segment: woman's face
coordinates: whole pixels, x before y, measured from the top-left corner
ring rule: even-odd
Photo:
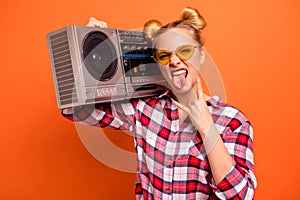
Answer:
[[[191,90],[196,82],[196,77],[200,75],[199,71],[201,62],[201,48],[199,43],[193,39],[191,33],[184,29],[180,28],[174,28],[168,30],[154,39],[154,48],[160,50],[166,50],[171,52],[176,52],[174,51],[183,45],[191,45],[195,46],[193,55],[189,59],[185,61],[181,59],[174,53],[170,57],[169,62],[165,65],[159,64],[159,67],[164,77],[168,83],[171,89],[174,94],[183,94]]]

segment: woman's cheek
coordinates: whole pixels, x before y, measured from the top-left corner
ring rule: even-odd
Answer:
[[[159,68],[164,78],[168,81],[169,79],[169,75],[167,69],[167,67],[165,66],[159,65]]]
[[[200,64],[201,66],[200,59],[200,55],[194,55],[190,60],[190,62],[189,62],[192,66],[195,71],[199,73],[200,73]]]

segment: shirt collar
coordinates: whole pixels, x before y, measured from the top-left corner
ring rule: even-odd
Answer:
[[[213,96],[212,96],[206,101],[208,106],[217,107],[221,106],[219,105],[222,104],[222,101],[219,96],[215,95]],[[171,96],[171,91],[169,90],[167,90],[163,93],[161,94],[156,98],[160,99],[167,98],[171,98],[172,94]]]
[[[171,91],[169,90],[167,90],[161,94],[157,97],[158,99],[167,98],[171,97],[171,93],[170,95]]]

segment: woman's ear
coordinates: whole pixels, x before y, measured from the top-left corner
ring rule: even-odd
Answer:
[[[205,60],[205,55],[206,53],[204,48],[202,47],[201,46],[200,60],[200,64],[203,64]]]

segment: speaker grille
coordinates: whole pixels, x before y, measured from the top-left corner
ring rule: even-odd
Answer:
[[[58,94],[60,101],[61,106],[69,104],[76,103],[78,102],[78,98],[77,98],[73,71],[71,58],[68,39],[67,32],[65,29],[64,31],[54,34],[49,37],[50,38],[50,42],[53,60],[55,77],[56,77],[56,82],[58,90]]]

